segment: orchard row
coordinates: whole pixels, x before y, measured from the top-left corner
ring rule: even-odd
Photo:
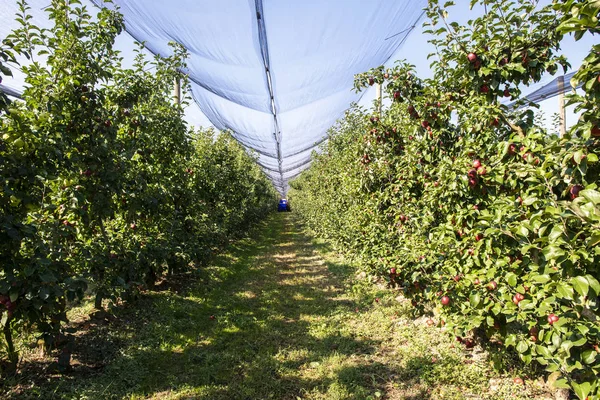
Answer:
[[[365,270],[386,280],[390,287],[407,295],[418,312],[434,313],[433,321],[470,348],[477,343],[517,352],[524,362],[541,364],[548,372],[558,375],[556,386],[573,389],[579,399],[598,398],[600,369],[599,299],[600,289],[600,193],[598,189],[600,140],[600,45],[594,45],[573,79],[583,84],[583,90],[567,97],[582,116],[563,138],[541,126],[534,108],[521,98],[522,85],[538,82],[544,75],[567,69],[568,61],[558,54],[564,35],[573,34],[576,39],[599,32],[600,2],[567,0],[539,8],[527,0],[471,1],[487,8],[485,14],[463,26],[447,20],[446,6],[430,0],[428,10],[430,41],[435,47],[431,79],[419,79],[411,66],[401,61],[394,69],[378,68],[356,77],[357,91],[377,83],[383,84],[391,105],[380,111],[354,108],[330,132],[330,138],[307,171],[292,183],[291,200],[311,228],[357,258]],[[514,108],[502,104],[508,99],[518,102]]]
[[[32,62],[21,66],[27,84],[22,101],[9,102],[7,98],[0,99],[0,311],[4,339],[0,343],[0,355],[8,359],[13,370],[19,358],[13,342],[14,333],[37,329],[51,348],[65,327],[67,306],[87,293],[94,293],[97,307],[102,307],[104,300],[128,299],[141,289],[151,287],[166,274],[181,272],[200,267],[217,250],[263,217],[274,204],[275,193],[271,184],[250,155],[226,133],[216,134],[211,130],[190,130],[184,122],[182,107],[170,99],[174,79],[186,80],[179,71],[185,66],[185,51],[175,45],[172,56],[147,61],[140,50],[131,69],[122,67],[120,54],[112,46],[123,28],[122,16],[104,8],[95,16],[62,0],[54,0],[47,11],[53,26],[46,30],[32,25],[25,3],[21,3],[21,27],[3,41],[0,51],[1,73],[10,75],[9,65],[19,56],[26,56]]]

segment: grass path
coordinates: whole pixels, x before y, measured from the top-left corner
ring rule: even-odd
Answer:
[[[109,321],[89,317],[89,308],[78,308],[71,314],[80,327],[73,353],[73,371],[67,374],[48,374],[49,360],[31,360],[19,379],[12,381],[7,397],[23,398],[66,399],[258,399],[509,399],[532,398],[536,395],[537,385],[515,386],[510,377],[498,377],[487,365],[479,363],[438,329],[409,318],[409,304],[395,300],[395,294],[371,285],[350,285],[353,269],[327,249],[325,245],[311,240],[298,225],[294,214],[274,214],[256,233],[255,238],[240,241],[201,272],[185,277],[175,291],[148,292],[130,306],[118,307]],[[28,379],[37,369],[46,369],[47,380]],[[495,391],[489,392],[490,377],[497,380]]]

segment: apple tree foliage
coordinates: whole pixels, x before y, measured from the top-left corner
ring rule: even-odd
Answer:
[[[311,167],[293,182],[289,197],[308,224],[319,234],[332,240],[339,248],[357,257],[366,270],[387,280],[389,286],[404,293],[420,313],[435,307],[440,315],[439,323],[469,347],[478,339],[495,348],[511,348],[527,363],[539,363],[549,372],[562,375],[556,385],[572,388],[579,398],[598,398],[600,367],[600,302],[600,192],[598,188],[600,140],[600,50],[595,44],[573,79],[584,84],[581,92],[568,95],[568,101],[583,113],[563,138],[547,130],[536,121],[536,107],[521,96],[524,85],[539,82],[544,75],[565,71],[570,64],[559,52],[564,35],[598,34],[599,1],[562,1],[540,7],[536,2],[511,0],[471,1],[485,9],[482,16],[462,25],[449,20],[447,10],[453,4],[429,0],[426,25],[436,51],[431,56],[433,77],[421,80],[412,66],[402,61],[392,68],[379,67],[355,77],[357,91],[379,82],[392,104],[381,111],[354,107],[332,130],[321,154],[315,154]],[[502,100],[516,101],[517,107],[507,107]]]
[[[76,1],[54,0],[46,10],[52,23],[51,28],[41,29],[33,24],[25,1],[20,1],[19,28],[3,41],[0,51],[0,74],[9,75],[5,61],[15,61],[14,54],[26,56],[29,62],[21,67],[27,79],[22,101],[0,100],[0,324],[4,334],[0,344],[0,353],[13,368],[19,360],[13,334],[30,330],[40,332],[47,346],[53,347],[66,326],[68,304],[92,293],[99,308],[105,300],[114,302],[133,297],[140,289],[151,287],[166,274],[183,272],[202,266],[214,252],[265,216],[274,203],[276,192],[253,158],[227,133],[189,129],[183,118],[183,107],[170,99],[174,79],[188,82],[180,70],[185,67],[186,50],[174,44],[172,55],[149,60],[139,51],[131,68],[123,68],[120,53],[114,48],[115,38],[124,30],[122,15],[103,8],[94,17]]]

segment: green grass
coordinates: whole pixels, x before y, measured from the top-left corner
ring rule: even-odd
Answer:
[[[355,269],[329,249],[325,243],[312,240],[300,227],[292,213],[274,214],[251,238],[238,242],[205,269],[175,280],[172,291],[149,292],[133,303],[115,309],[112,316],[97,315],[89,319],[90,307],[73,309],[71,315],[79,329],[73,353],[73,370],[65,374],[51,373],[51,359],[29,355],[19,375],[4,382],[1,397],[57,399],[342,399],[520,399],[533,398],[542,391],[536,383],[528,381],[525,387],[514,385],[510,376],[503,377],[494,372],[486,361],[473,361],[471,354],[458,346],[443,332],[410,317],[409,303],[397,301],[393,292],[352,279]],[[488,389],[491,377],[499,381],[498,389],[493,393]]]

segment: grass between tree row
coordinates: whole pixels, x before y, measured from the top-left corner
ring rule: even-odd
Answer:
[[[27,352],[18,375],[3,382],[0,395],[11,398],[76,399],[338,399],[509,399],[549,398],[542,381],[531,378],[532,373],[510,365],[510,358],[504,357],[505,373],[496,372],[485,358],[465,349],[436,326],[427,326],[425,317],[416,319],[411,316],[411,306],[394,292],[355,277],[355,268],[321,241],[310,239],[293,214],[281,213],[271,217],[247,239],[237,242],[205,269],[169,282],[168,290],[146,292],[135,302],[113,309],[111,314],[93,312],[91,303],[70,310],[71,323],[77,328],[72,347],[72,370],[65,373],[54,372],[54,358],[39,355],[35,349]],[[514,377],[524,377],[525,385],[513,383]]]

